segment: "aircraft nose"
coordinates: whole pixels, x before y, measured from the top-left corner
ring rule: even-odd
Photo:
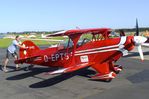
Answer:
[[[146,37],[138,36],[134,36],[134,39],[135,45],[141,45],[141,44],[146,42],[147,40],[147,38]]]

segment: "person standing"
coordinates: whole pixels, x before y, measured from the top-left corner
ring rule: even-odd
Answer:
[[[11,54],[15,59],[16,61],[18,59],[18,55],[16,51],[17,51],[18,47],[21,48],[27,49],[27,47],[22,46],[20,43],[20,38],[18,34],[15,38],[16,39],[12,41],[11,45],[7,48],[6,53],[6,57],[4,61],[4,66],[3,64],[2,69],[4,72],[8,72],[7,67],[8,62]],[[18,70],[20,68],[18,64],[16,64],[16,70]]]

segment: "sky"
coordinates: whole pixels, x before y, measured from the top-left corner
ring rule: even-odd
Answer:
[[[141,27],[149,27],[149,5],[149,0],[0,0],[0,32],[13,32],[34,31],[48,31],[63,30],[74,29],[77,27],[84,29],[85,28],[95,28],[106,27],[115,29],[116,28],[135,28],[135,22],[137,17],[138,19],[140,28]]]

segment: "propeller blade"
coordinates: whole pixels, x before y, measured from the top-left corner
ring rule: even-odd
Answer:
[[[138,51],[140,55],[141,60],[143,61],[144,59],[143,53],[141,45],[138,46]]]
[[[139,31],[138,20],[136,18],[136,36],[139,36]]]
[[[123,36],[125,36],[125,32],[123,30],[119,30],[120,32],[120,37]]]
[[[149,43],[149,39],[148,37],[145,43]]]
[[[149,43],[144,43],[141,45],[148,47],[149,47]]]

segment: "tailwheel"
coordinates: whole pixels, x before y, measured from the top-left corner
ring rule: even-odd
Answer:
[[[112,80],[112,78],[108,78],[110,79],[106,79],[103,81],[107,82],[111,82]]]
[[[114,72],[117,74],[122,71],[123,67],[120,65],[115,65],[114,68]]]
[[[32,69],[34,65],[30,65],[26,67],[25,70],[26,71],[28,71]]]

